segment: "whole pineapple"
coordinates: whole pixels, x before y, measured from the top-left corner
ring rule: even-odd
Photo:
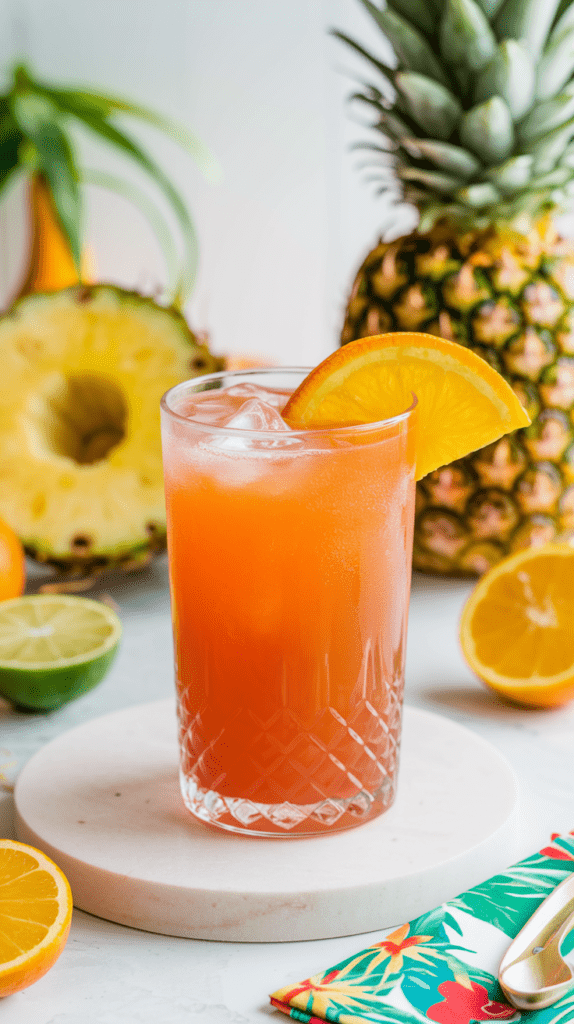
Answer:
[[[383,190],[400,181],[404,198],[420,209],[418,230],[391,243],[380,242],[360,267],[349,299],[341,338],[343,345],[356,337],[396,330],[424,331],[452,339],[477,351],[508,379],[532,418],[531,426],[425,478],[418,486],[414,566],[426,571],[482,573],[510,551],[574,534],[574,248],[557,234],[551,215],[568,207],[574,194],[574,0],[389,0],[385,10],[361,0],[395,50],[397,67],[391,68],[341,32],[334,33],[363,56],[376,71],[376,82],[354,96],[374,110],[379,140],[368,146],[380,161]]]

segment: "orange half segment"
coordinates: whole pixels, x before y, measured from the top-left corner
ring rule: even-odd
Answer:
[[[6,839],[0,839],[0,998],[22,990],[41,978],[52,966],[64,948],[68,935],[72,913],[72,896],[68,882],[61,870],[45,855],[31,846]]]
[[[417,463],[417,479],[496,440],[505,434],[528,425],[530,420],[510,386],[499,373],[475,353],[454,342],[423,333],[403,332],[357,339],[334,352],[310,373],[292,395],[282,415],[293,429],[316,429],[365,423],[386,419],[405,411],[411,405],[413,392],[418,400],[419,432]]]
[[[463,653],[469,666],[478,677],[504,697],[518,704],[543,708],[561,705],[574,698],[574,591],[571,583],[574,578],[574,548],[567,544],[554,544],[525,550],[506,558],[482,577],[465,605],[461,619],[460,638]]]

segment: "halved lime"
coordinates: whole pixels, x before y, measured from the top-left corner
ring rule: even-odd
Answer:
[[[83,597],[47,594],[26,596],[0,602],[0,695],[21,707],[36,710],[52,710],[95,687],[106,674],[117,652],[122,626],[117,614],[109,607],[101,602]]]

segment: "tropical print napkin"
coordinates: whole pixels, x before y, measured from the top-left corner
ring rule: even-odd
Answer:
[[[468,1024],[485,1021],[519,1022],[522,1016],[530,1024],[567,1024],[574,1021],[574,988],[550,1008],[522,1013],[506,1003],[497,981],[498,966],[507,947],[543,899],[574,870],[574,830],[567,836],[552,835],[550,845],[494,877],[401,927],[377,943],[329,969],[298,984],[282,988],[271,996],[272,1004],[298,1022],[336,1022],[340,1024],[364,1024],[368,1022],[391,1024],[429,1024]],[[562,942],[562,955],[567,955],[574,947],[574,931]]]

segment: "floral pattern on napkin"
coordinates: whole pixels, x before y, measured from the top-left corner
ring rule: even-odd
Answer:
[[[397,929],[381,941],[297,985],[284,987],[271,996],[272,1005],[304,1024],[331,1022],[338,1024],[429,1024],[472,1024],[484,1021],[518,1022],[524,1016],[530,1024],[567,1024],[574,1021],[574,988],[550,1008],[523,1013],[506,1003],[497,980],[498,966],[507,947],[545,897],[574,869],[574,829],[568,836],[552,835],[550,845],[465,893]],[[563,955],[574,949],[574,931],[562,943]]]

